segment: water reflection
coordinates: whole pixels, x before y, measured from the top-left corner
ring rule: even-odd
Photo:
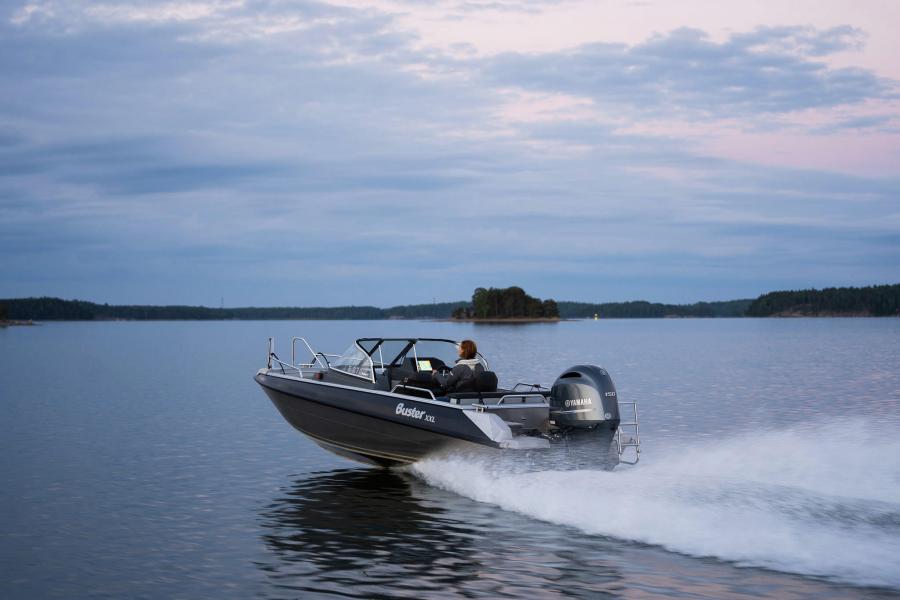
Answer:
[[[471,558],[471,541],[477,532],[468,525],[446,518],[442,507],[424,502],[413,493],[411,478],[391,471],[365,469],[336,471],[298,480],[262,513],[263,540],[278,558],[277,563],[265,567],[276,586],[301,591],[330,592],[365,598],[381,597],[386,583],[399,595],[406,590],[411,597],[424,592],[435,593],[468,580],[476,567]]]
[[[572,546],[558,528],[431,488],[406,474],[377,470],[341,470],[297,480],[261,512],[262,537],[274,560],[259,564],[270,584],[264,597],[315,597],[402,598],[501,597],[566,598],[619,597],[623,587],[619,569],[621,548],[617,543],[595,539],[590,552]]]

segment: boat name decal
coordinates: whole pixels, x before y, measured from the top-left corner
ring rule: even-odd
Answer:
[[[427,422],[434,422],[434,415],[428,415],[425,411],[412,407],[405,407],[402,402],[397,404],[395,410],[395,414],[415,419],[424,420]]]
[[[581,406],[585,406],[592,405],[592,401],[590,397],[585,398],[578,398],[568,399],[564,402],[566,407]]]

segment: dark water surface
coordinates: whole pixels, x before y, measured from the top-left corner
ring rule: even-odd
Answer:
[[[405,597],[642,598],[900,598],[900,319],[631,320],[507,326],[420,322],[263,322],[65,323],[0,330],[0,598],[247,598]],[[454,458],[427,461],[403,471],[377,471],[333,457],[290,429],[251,378],[265,360],[265,337],[275,334],[285,357],[291,335],[306,335],[321,351],[341,352],[354,337],[409,335],[476,339],[504,386],[520,381],[549,383],[568,366],[588,362],[608,368],[623,400],[639,401],[644,451],[640,465],[609,472],[579,471],[504,472],[488,459]]]

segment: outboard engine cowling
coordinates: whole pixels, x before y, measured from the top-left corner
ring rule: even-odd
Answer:
[[[553,384],[550,395],[550,419],[558,428],[565,429],[575,428],[593,430],[601,426],[612,431],[617,430],[620,420],[617,396],[615,386],[606,370],[593,365],[579,365],[567,369]]]

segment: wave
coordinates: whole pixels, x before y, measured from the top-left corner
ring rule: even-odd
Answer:
[[[428,483],[470,498],[588,533],[661,546],[670,550],[699,557],[713,557],[745,566],[755,566],[858,584],[900,589],[900,441],[894,429],[885,430],[863,420],[822,423],[801,428],[745,435],[688,447],[672,447],[644,457],[639,465],[610,472],[549,470],[523,473],[498,465],[487,456],[431,458],[413,465],[410,471]]]

